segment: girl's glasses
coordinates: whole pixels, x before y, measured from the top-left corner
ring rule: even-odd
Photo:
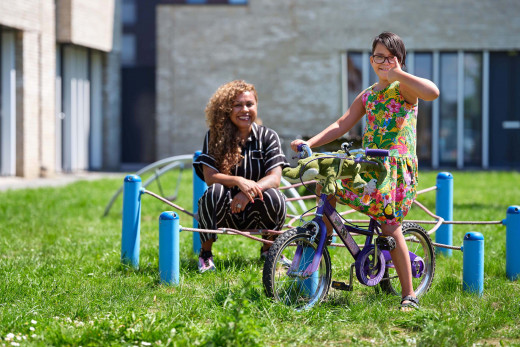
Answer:
[[[390,64],[391,64],[394,57],[387,57],[380,55],[374,55],[372,56],[375,63],[380,64],[381,64],[385,62],[385,60]]]

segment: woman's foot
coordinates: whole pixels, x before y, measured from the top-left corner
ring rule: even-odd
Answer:
[[[410,295],[409,295],[402,298],[400,306],[400,310],[404,312],[407,312],[419,309],[419,302],[418,298]]]
[[[215,265],[213,261],[213,256],[211,251],[204,251],[202,248],[199,255],[198,267],[199,271],[203,273],[207,271],[215,271],[216,269]]]

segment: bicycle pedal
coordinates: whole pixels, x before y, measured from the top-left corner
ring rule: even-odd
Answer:
[[[352,286],[349,285],[343,282],[333,281],[332,282],[331,287],[338,290],[351,291],[352,291]]]
[[[390,236],[385,236],[381,235],[376,238],[376,243],[378,248],[382,250],[386,250],[389,251],[393,250],[396,246],[396,242],[394,238]]]

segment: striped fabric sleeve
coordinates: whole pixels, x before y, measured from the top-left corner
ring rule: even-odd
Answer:
[[[273,130],[268,128],[264,128],[265,131],[263,140],[262,142],[267,145],[264,150],[265,171],[266,173],[278,166],[286,167],[290,165],[286,159],[281,146],[281,142],[277,133]]]
[[[201,153],[197,159],[193,164],[195,172],[200,179],[204,180],[203,169],[203,164],[217,171],[218,172],[217,166],[214,157],[210,155],[208,150],[209,144],[209,130],[205,136],[203,144],[203,148]]]

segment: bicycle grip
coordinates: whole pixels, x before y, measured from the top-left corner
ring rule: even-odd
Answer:
[[[298,158],[302,159],[305,158],[312,156],[312,151],[308,145],[304,144],[301,144],[297,146],[298,152]]]
[[[389,155],[389,151],[385,149],[367,149],[369,148],[365,149],[365,154],[366,156],[377,157],[386,157]]]

